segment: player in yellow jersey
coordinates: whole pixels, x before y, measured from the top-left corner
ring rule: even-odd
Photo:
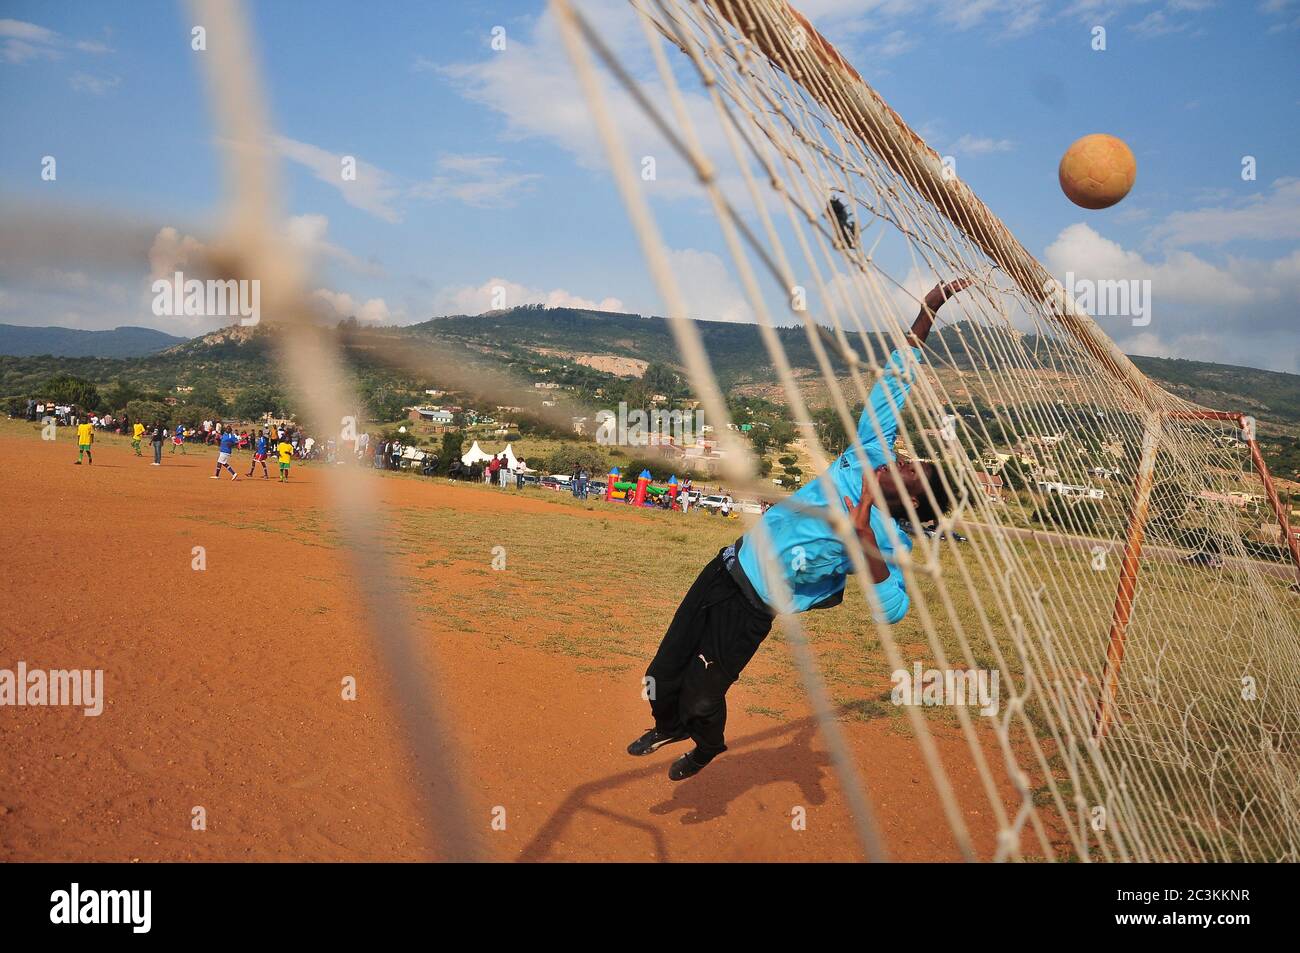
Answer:
[[[80,423],[77,427],[78,457],[75,465],[81,465],[83,453],[86,458],[87,464],[93,464],[93,458],[91,452],[91,446],[93,442],[93,427],[88,417],[84,422]]]
[[[277,451],[279,463],[279,482],[288,482],[289,476],[289,472],[292,459],[293,448],[290,443],[282,439],[277,445]]]
[[[132,448],[134,449],[136,456],[142,456],[141,448],[142,440],[146,430],[145,425],[138,421],[133,425],[132,432]]]

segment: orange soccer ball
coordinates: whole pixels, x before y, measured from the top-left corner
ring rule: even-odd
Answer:
[[[1122,140],[1110,135],[1097,133],[1085,136],[1077,140],[1067,149],[1060,162],[1058,173],[1061,187],[1066,196],[1075,204],[1086,209],[1103,209],[1114,205],[1123,199],[1132,188],[1136,175],[1136,162],[1132,152]]]

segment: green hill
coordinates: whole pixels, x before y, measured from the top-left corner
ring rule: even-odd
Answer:
[[[439,318],[401,328],[363,328],[350,322],[316,332],[337,338],[365,394],[388,393],[392,399],[419,400],[427,387],[452,390],[488,401],[520,403],[544,395],[533,388],[540,381],[556,382],[577,406],[672,390],[678,398],[687,395],[669,322],[659,317],[528,306],[480,315]],[[214,388],[229,398],[248,387],[283,388],[274,353],[280,334],[272,323],[252,328],[233,326],[146,355],[129,357],[0,356],[0,398],[35,396],[44,381],[57,374],[72,374],[104,387],[116,381],[166,394],[185,387]],[[1133,360],[1144,372],[1177,394],[1207,406],[1245,411],[1288,428],[1300,425],[1300,375],[1185,360],[1137,357]],[[698,326],[723,391],[742,383],[772,381],[775,376],[756,326],[746,324],[700,321]],[[803,327],[776,330],[793,368],[814,371],[817,364]],[[960,367],[969,364],[961,335],[950,325],[932,341]],[[644,378],[609,373],[592,356],[645,362],[652,368]],[[1037,352],[1032,335],[1023,342],[1026,354]],[[837,374],[846,371],[836,360]]]
[[[88,357],[121,358],[141,356],[159,351],[182,342],[187,339],[148,328],[124,326],[109,330],[92,331],[52,326],[34,327],[0,324],[0,354],[20,357],[42,355],[66,357]]]

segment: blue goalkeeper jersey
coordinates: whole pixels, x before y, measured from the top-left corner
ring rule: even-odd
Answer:
[[[760,522],[789,589],[794,613],[832,606],[842,601],[846,580],[853,568],[847,551],[827,520],[795,509],[786,502],[770,508]],[[913,347],[906,352],[893,351],[858,423],[857,437],[872,470],[894,460],[893,446],[899,426],[899,418],[923,352]],[[890,522],[901,545],[910,550],[911,544],[892,517],[873,506],[869,519],[878,546],[889,565],[889,576],[875,587],[883,620],[895,624],[906,615],[910,602],[901,571],[890,561],[895,549],[885,525]],[[824,509],[831,505],[842,506],[845,496],[856,506],[862,494],[862,465],[852,445],[832,464],[828,475],[838,498],[828,502],[821,479],[811,482],[791,497],[805,508]],[[758,525],[746,533],[737,561],[758,596],[774,611],[779,611],[772,581],[764,575],[760,553],[761,538]],[[881,431],[878,435],[872,420],[873,413]]]

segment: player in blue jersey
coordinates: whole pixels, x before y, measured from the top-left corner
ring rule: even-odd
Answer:
[[[238,442],[238,437],[232,430],[226,429],[220,439],[218,457],[215,472],[211,479],[219,479],[223,467],[230,473],[232,481],[238,479],[237,473],[229,462],[231,456]]]
[[[255,439],[253,458],[247,476],[251,478],[254,474],[257,465],[260,463],[263,471],[263,479],[269,479],[269,475],[266,463],[268,448],[268,440],[264,432]]]
[[[937,286],[928,293],[908,337],[909,349],[892,352],[859,420],[855,442],[832,464],[828,475],[801,488],[788,502],[770,508],[754,528],[723,550],[707,565],[686,595],[645,675],[655,725],[628,747],[629,754],[644,755],[690,737],[696,748],[675,760],[668,773],[673,781],[693,776],[725,750],[726,693],[766,637],[778,612],[800,612],[839,605],[852,569],[849,553],[822,513],[834,506],[844,506],[853,521],[873,580],[880,621],[897,624],[907,613],[910,601],[903,577],[893,558],[893,539],[910,546],[895,520],[907,517],[907,499],[923,523],[944,513],[951,504],[933,463],[913,460],[896,465],[893,447],[902,411],[936,313],[948,299],[971,284],[965,278]],[[885,505],[883,512],[873,504],[877,489]],[[761,557],[760,546],[768,547],[771,563]]]

